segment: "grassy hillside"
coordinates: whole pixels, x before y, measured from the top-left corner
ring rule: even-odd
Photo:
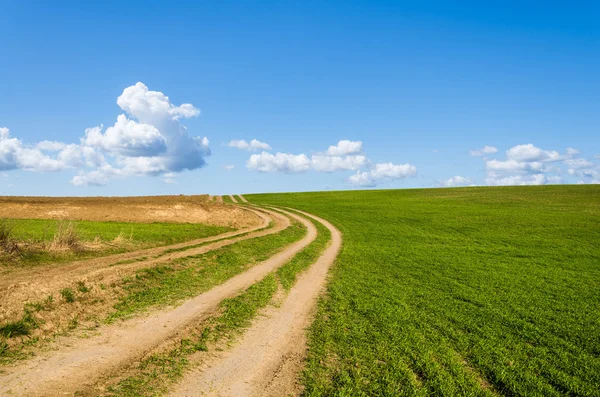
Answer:
[[[344,246],[332,273],[327,295],[321,302],[317,318],[310,332],[310,350],[305,382],[307,395],[359,396],[364,395],[519,395],[536,396],[577,395],[588,396],[599,395],[600,369],[600,186],[548,186],[544,187],[515,187],[331,192],[245,196],[250,202],[289,206],[314,213],[333,222],[344,234]]]

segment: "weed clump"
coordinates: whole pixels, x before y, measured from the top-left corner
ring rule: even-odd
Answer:
[[[75,251],[81,250],[80,238],[76,230],[76,226],[73,222],[59,221],[57,227],[53,240],[50,246],[51,250],[60,250],[69,249]]]
[[[7,323],[0,327],[0,335],[6,338],[9,338],[19,336],[25,336],[29,335],[30,331],[30,327],[24,319],[16,321]]]
[[[71,303],[75,302],[75,294],[71,288],[65,288],[60,291],[60,293],[63,298],[67,303]]]
[[[0,219],[0,252],[7,254],[13,254],[19,252],[19,246],[17,242],[13,237],[14,233],[15,224],[7,219]]]
[[[77,284],[77,290],[82,293],[86,293],[90,291],[89,287],[87,287],[83,281],[78,281]]]
[[[1,357],[7,353],[8,353],[9,349],[9,346],[7,342],[3,340],[0,340],[0,357]]]

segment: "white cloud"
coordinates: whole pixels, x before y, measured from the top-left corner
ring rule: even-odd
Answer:
[[[568,169],[568,175],[578,176],[581,178],[580,183],[599,183],[600,179],[600,165],[597,165],[590,163],[590,166],[586,168],[580,167],[574,167]]]
[[[233,165],[224,165],[226,166],[222,167],[228,171],[230,171],[234,169],[236,167]]]
[[[358,141],[340,140],[336,146],[332,145],[324,152],[316,153],[310,156],[303,154],[278,153],[274,154],[264,151],[259,154],[252,154],[246,164],[248,169],[263,172],[274,172],[297,173],[310,171],[321,172],[358,171],[347,180],[357,186],[374,186],[383,180],[394,180],[416,175],[416,168],[410,164],[398,165],[391,163],[379,163],[366,172],[360,170],[370,166],[368,158],[362,154],[362,142]]]
[[[486,179],[486,184],[494,186],[517,185],[540,185],[545,184],[549,181],[544,174],[534,174],[532,175],[516,175],[504,177],[492,176],[488,176]]]
[[[363,155],[351,155],[342,157],[340,156],[335,156],[313,155],[311,158],[311,168],[316,171],[325,172],[330,172],[346,170],[356,170],[363,167],[368,164],[367,158]]]
[[[326,156],[344,156],[354,154],[361,153],[363,149],[361,141],[340,140],[337,145],[333,146],[333,145],[328,148],[326,152]]]
[[[108,182],[109,178],[105,172],[99,171],[92,171],[85,173],[81,173],[77,175],[72,178],[71,183],[75,186],[105,186]]]
[[[264,142],[259,141],[253,138],[250,142],[243,140],[231,140],[228,144],[229,147],[239,148],[238,149],[251,151],[266,150],[270,150],[271,146]]]
[[[247,167],[252,170],[263,172],[274,172],[279,171],[289,173],[305,172],[311,168],[311,160],[304,154],[297,155],[282,153],[277,153],[274,155],[267,152],[263,152],[260,154],[253,154],[247,162]]]
[[[171,103],[168,97],[161,92],[153,91],[149,91],[146,85],[140,82],[134,85],[126,88],[116,101],[119,107],[142,123],[153,125],[162,130],[162,124],[168,120],[175,121],[181,118],[188,118],[197,117],[201,111],[190,104],[183,104],[177,107]]]
[[[65,143],[61,142],[44,140],[38,143],[37,142],[36,148],[42,151],[49,151],[53,152],[58,151],[63,149],[67,146]]]
[[[508,159],[513,160],[519,162],[544,162],[561,160],[565,158],[555,151],[546,151],[534,146],[533,144],[525,144],[521,145],[518,145],[510,149],[506,153]]]
[[[210,155],[208,138],[189,136],[186,128],[179,120],[198,116],[201,112],[191,104],[174,105],[163,93],[149,90],[144,84],[138,83],[125,89],[117,99],[117,103],[125,113],[118,116],[115,124],[102,131],[102,126],[87,128],[78,145],[46,140],[31,146],[24,145],[21,140],[10,137],[8,128],[0,128],[0,170],[23,169],[33,171],[56,171],[79,168],[79,173],[70,182],[76,186],[93,185],[103,185],[113,178],[135,175],[162,175],[200,168],[206,164],[205,158]],[[164,178],[172,181],[172,176]]]
[[[532,144],[521,144],[513,147],[506,151],[506,160],[485,160],[487,175],[485,182],[489,185],[531,185],[564,183],[563,177],[567,175],[582,177],[584,181],[594,181],[600,176],[600,166],[586,159],[576,157],[581,153],[577,149],[567,148],[565,154],[561,154],[557,151],[540,149]]]
[[[47,141],[43,141],[36,145],[32,146],[27,146],[19,139],[11,137],[9,129],[3,126],[0,130],[0,169],[5,171],[19,169],[31,171],[61,171],[66,169],[79,167],[98,155],[92,149],[84,150],[78,145]],[[53,152],[52,156],[46,152]]]
[[[101,131],[103,126],[90,128],[86,129],[85,136],[82,140],[83,145],[101,149],[110,153],[133,157],[142,156],[154,156],[166,152],[167,148],[167,143],[165,138],[155,126],[141,123],[128,119],[124,114],[118,115],[117,122],[111,127],[107,128],[104,134]]]
[[[579,159],[569,159],[565,160],[565,164],[567,164],[570,168],[575,169],[591,168],[594,164],[586,159],[582,159],[578,158]]]
[[[10,170],[15,169],[19,167],[18,160],[19,154],[23,149],[22,142],[15,138],[11,138],[10,135],[9,129],[5,127],[0,127],[0,170]]]
[[[188,135],[187,128],[181,124],[180,119],[199,116],[200,111],[191,104],[173,105],[167,96],[160,92],[150,91],[142,82],[127,88],[117,100],[117,104],[130,116],[138,120],[129,119],[125,114],[119,115],[114,126],[107,128],[103,134],[100,127],[87,129],[81,145],[97,148],[115,158],[111,168],[105,167],[92,172],[104,173],[105,179],[135,175],[162,175],[200,168],[206,165],[205,158],[210,155],[209,143],[208,139]],[[164,177],[167,183],[174,181],[172,177]],[[95,181],[104,179],[96,177],[90,178]]]
[[[472,150],[469,152],[471,156],[482,156],[485,154],[493,154],[498,152],[498,148],[491,146],[484,146],[483,148],[479,149]]]
[[[446,187],[467,186],[472,184],[472,181],[468,178],[460,176],[455,176],[445,180],[441,181],[439,185]]]
[[[163,176],[163,182],[167,183],[168,184],[177,184],[177,182],[175,179],[177,175],[176,173],[165,173]]]
[[[541,172],[544,168],[544,164],[540,162],[522,162],[511,159],[504,161],[494,160],[486,161],[486,166],[489,171],[502,172]]]
[[[363,155],[345,156],[336,156],[314,155],[309,157],[304,154],[297,155],[285,153],[277,153],[274,155],[267,152],[263,152],[259,154],[253,154],[247,162],[247,168],[262,172],[274,172],[297,173],[312,170],[320,172],[331,172],[347,170],[356,170],[368,164],[367,158]]]
[[[410,164],[396,165],[390,162],[388,163],[377,163],[370,171],[364,172],[360,171],[350,177],[349,182],[355,186],[370,187],[376,186],[380,182],[388,180],[388,181],[402,179],[407,177],[416,175],[416,167]]]
[[[369,172],[360,172],[360,171],[355,174],[349,177],[348,181],[353,185],[363,187],[372,187],[376,186],[377,182],[374,178],[372,178]]]

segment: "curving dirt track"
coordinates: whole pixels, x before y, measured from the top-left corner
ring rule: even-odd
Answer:
[[[315,264],[303,273],[280,306],[268,310],[265,317],[258,319],[234,348],[207,362],[201,368],[189,372],[169,396],[286,396],[299,394],[300,390],[297,380],[302,367],[306,349],[306,329],[311,323],[318,296],[325,284],[328,270],[334,261],[341,247],[342,240],[341,233],[327,221],[306,213],[302,213],[325,225],[332,232],[332,242]]]
[[[243,195],[239,194],[238,196],[241,200],[242,202],[247,203],[248,203],[248,202]]]
[[[247,208],[262,220],[261,224],[254,227],[182,243],[86,260],[74,262],[58,266],[43,266],[15,271],[3,276],[0,282],[0,320],[6,320],[21,314],[24,301],[38,301],[77,281],[83,281],[90,283],[101,281],[106,284],[130,274],[139,269],[179,258],[201,254],[247,239],[255,238],[270,234],[278,233],[289,226],[289,219],[271,211],[263,211]],[[214,243],[176,252],[164,253],[168,250],[190,247],[214,241]],[[132,261],[132,263],[114,265],[122,261]],[[267,228],[271,221],[275,222],[273,228]],[[136,259],[158,257],[157,258],[135,261]]]
[[[87,339],[66,338],[57,352],[47,352],[7,370],[0,378],[0,395],[37,396],[70,395],[76,392],[91,391],[102,378],[113,374],[137,361],[145,355],[176,336],[180,332],[210,314],[223,299],[234,296],[285,263],[314,240],[317,234],[316,228],[304,218],[288,213],[288,216],[296,219],[306,226],[308,233],[303,239],[287,247],[281,252],[241,274],[173,309],[164,310],[150,315],[144,318],[137,318],[121,323],[111,325],[101,329],[101,334]]]
[[[233,195],[228,196],[230,197],[233,203],[238,203],[238,202],[234,196],[235,195]]]

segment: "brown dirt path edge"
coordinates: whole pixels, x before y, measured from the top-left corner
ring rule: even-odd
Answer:
[[[298,381],[298,376],[303,367],[306,351],[306,329],[312,321],[318,297],[325,285],[328,270],[337,256],[342,244],[342,235],[331,223],[310,214],[302,213],[324,224],[332,232],[332,240],[330,245],[318,260],[302,274],[281,305],[267,310],[264,317],[259,318],[245,334],[234,348],[210,359],[199,368],[188,372],[169,395],[173,397],[178,396],[282,396],[297,395],[302,391]]]
[[[24,302],[41,300],[49,294],[53,293],[77,281],[91,281],[101,279],[105,282],[110,282],[109,277],[122,277],[138,269],[182,257],[201,254],[246,239],[259,237],[268,234],[277,233],[289,226],[289,219],[272,212],[258,211],[254,209],[244,208],[258,216],[262,222],[258,225],[253,227],[167,246],[158,247],[57,265],[43,266],[15,271],[9,274],[3,275],[0,281],[0,320],[7,319],[20,314]],[[216,240],[221,240],[201,247],[165,254],[166,250],[179,249],[209,242]],[[161,258],[145,260],[114,266],[118,262],[138,259],[146,257],[150,258],[161,254]],[[271,221],[275,221],[275,226],[270,229],[266,229]]]
[[[233,203],[237,203],[238,202],[233,195],[228,196],[230,197]]]
[[[238,197],[240,198],[242,202],[247,203],[249,202],[247,200],[243,195],[239,194]]]
[[[214,311],[222,300],[236,295],[288,261],[316,238],[317,232],[312,223],[294,214],[288,214],[306,226],[308,231],[305,237],[287,247],[281,252],[261,263],[173,309],[160,311],[143,318],[136,318],[101,329],[101,334],[87,339],[69,339],[69,344],[57,351],[43,354],[14,368],[7,368],[5,373],[0,375],[0,395],[35,396],[71,395],[93,389],[94,385],[102,379],[116,373],[139,360],[147,354],[177,335],[181,331],[204,318]]]

